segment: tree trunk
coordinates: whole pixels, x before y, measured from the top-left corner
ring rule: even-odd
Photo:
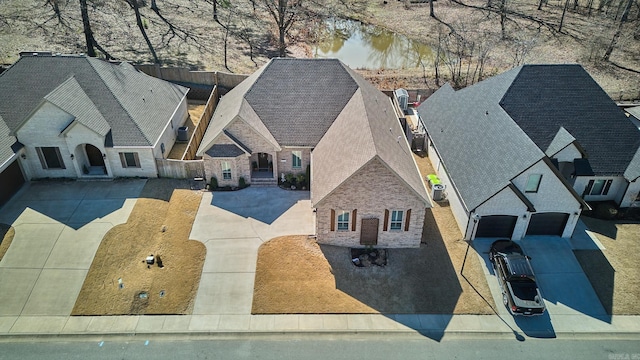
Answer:
[[[217,0],[213,0],[213,19],[217,22],[219,23],[217,9]]]
[[[633,0],[628,0],[627,4],[621,17],[618,26],[614,35],[611,42],[608,47],[603,58],[605,61],[609,61],[612,52],[621,34],[624,24],[627,20],[631,7],[633,3]]]
[[[507,0],[501,0],[500,7],[500,15],[501,35],[502,39],[506,39],[506,33],[505,24],[507,16],[506,15],[506,4]]]
[[[429,4],[430,16],[431,17],[435,18],[433,2],[435,0],[429,0]]]
[[[126,0],[127,2],[135,12],[136,20],[137,25],[142,34],[149,49],[156,64],[160,64],[160,61],[150,40],[146,32],[139,9],[139,6],[137,0]]]
[[[561,33],[567,9],[569,4],[569,0],[566,0],[564,5],[563,10],[560,21],[558,31],[559,32]]]
[[[286,45],[285,41],[286,29],[283,27],[279,27],[279,53],[280,57],[286,57]]]
[[[537,10],[542,10],[542,7],[544,3],[544,0],[539,0]]]
[[[87,0],[80,0],[81,13],[86,44],[87,50],[87,55],[90,57],[96,57],[93,35],[90,24],[87,7]]]

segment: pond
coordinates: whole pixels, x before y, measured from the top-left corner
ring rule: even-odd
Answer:
[[[370,69],[387,68],[385,69],[416,68],[421,67],[421,61],[425,63],[432,61],[433,55],[432,49],[426,45],[390,31],[371,25],[364,24],[357,21],[338,19],[331,19],[326,22],[318,43],[313,46],[313,55],[317,58],[338,58],[351,68]]]

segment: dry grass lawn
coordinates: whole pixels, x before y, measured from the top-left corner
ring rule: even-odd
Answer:
[[[188,102],[188,108],[189,116],[183,126],[188,126],[188,134],[190,138],[200,120],[206,106],[206,101],[190,100]],[[181,160],[187,148],[188,142],[176,142],[169,153],[167,158],[172,159],[176,159]]]
[[[259,248],[254,291],[252,314],[321,313],[421,313],[444,314],[492,314],[494,305],[480,261],[475,252],[462,238],[449,207],[436,205],[426,212],[425,228],[420,249],[390,249],[388,256],[389,261],[386,267],[356,267],[351,262],[349,248],[320,245],[305,236],[289,236],[272,239]],[[421,171],[429,171],[428,159],[417,157]]]
[[[611,315],[640,315],[640,279],[637,275],[640,271],[640,262],[637,257],[640,252],[640,223],[627,223],[619,221],[607,221],[583,216],[581,218],[590,230],[596,233],[605,250],[578,250],[574,252],[583,269],[605,309]]]
[[[107,233],[100,244],[71,315],[127,315],[150,314],[190,314],[193,308],[193,303],[198,287],[206,253],[205,244],[188,239],[201,197],[201,192],[189,190],[189,183],[183,180],[165,179],[152,179],[147,182],[131,214],[127,223],[116,226]],[[144,261],[149,254],[160,255],[164,268],[159,268],[156,264],[148,268]],[[123,280],[124,288],[119,289],[119,279]],[[139,297],[142,292],[149,294],[146,298]],[[162,290],[164,295],[160,296]]]
[[[15,230],[12,226],[4,224],[0,224],[0,262],[8,250],[9,246],[10,246],[15,234]]]

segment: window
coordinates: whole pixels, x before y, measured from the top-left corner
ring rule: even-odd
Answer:
[[[393,210],[391,214],[390,229],[393,230],[400,230],[402,229],[403,217],[403,211],[401,210]]]
[[[338,212],[337,223],[337,227],[338,231],[348,231],[349,229],[349,224],[350,212],[348,211],[340,211],[342,212]]]
[[[527,193],[537,193],[539,188],[542,176],[541,174],[533,174],[529,176],[526,186],[525,191]]]
[[[590,180],[585,191],[586,194],[591,195],[607,195],[609,191],[612,184],[612,179],[599,179],[597,180]]]
[[[231,175],[231,168],[228,161],[223,161],[222,164],[222,171],[223,179],[226,180],[231,180],[232,176]]]
[[[125,153],[121,152],[119,154],[121,162],[123,168],[141,168],[140,163],[138,155],[138,153],[129,152]]]
[[[300,169],[302,166],[302,155],[301,151],[292,151],[292,167],[295,169]]]
[[[63,161],[58,147],[37,147],[36,150],[40,159],[43,169],[65,169],[64,161]]]

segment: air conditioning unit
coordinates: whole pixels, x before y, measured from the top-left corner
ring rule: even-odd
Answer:
[[[434,184],[432,187],[431,196],[434,201],[439,201],[444,200],[444,195],[445,185],[439,184]]]

